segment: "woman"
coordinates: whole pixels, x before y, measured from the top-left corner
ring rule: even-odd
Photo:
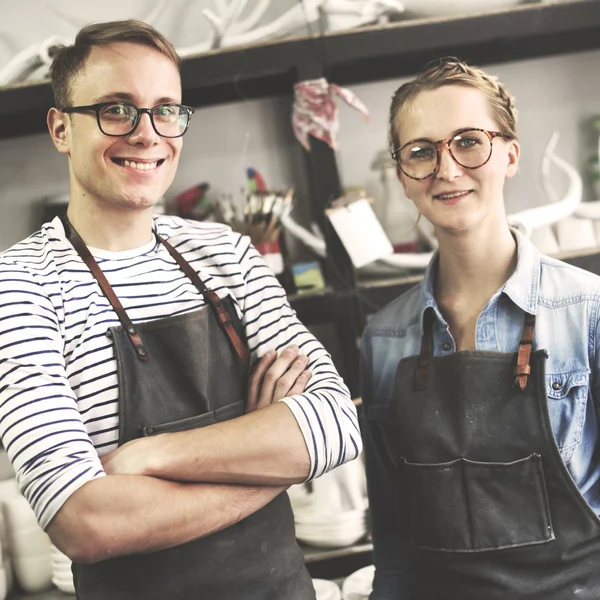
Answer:
[[[525,237],[507,225],[503,194],[504,181],[518,171],[519,145],[515,129],[516,111],[504,87],[483,72],[454,59],[443,59],[397,90],[391,103],[390,141],[400,183],[421,214],[433,224],[440,247],[422,282],[373,316],[364,334],[361,350],[362,391],[365,408],[364,433],[376,572],[372,600],[431,600],[600,599],[600,448],[598,444],[600,277],[541,255]]]

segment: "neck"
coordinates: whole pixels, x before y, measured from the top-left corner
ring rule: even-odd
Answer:
[[[67,210],[69,220],[86,245],[92,247],[112,252],[126,251],[140,247],[151,241],[153,233],[152,207],[140,210],[126,209],[119,207],[103,207],[101,210],[93,206],[83,206],[72,199]]]
[[[496,232],[481,231],[456,234],[444,232],[439,235],[439,265],[436,283],[436,296],[439,301],[449,298],[470,297],[474,303],[484,305],[495,292],[503,285],[513,272],[517,258],[516,243],[507,225]]]

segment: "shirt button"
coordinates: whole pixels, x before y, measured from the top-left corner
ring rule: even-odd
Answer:
[[[552,388],[555,390],[559,390],[562,388],[562,384],[559,382],[556,381],[552,383]]]
[[[451,348],[451,343],[447,342],[446,342],[442,344],[442,350],[445,351],[449,351]]]

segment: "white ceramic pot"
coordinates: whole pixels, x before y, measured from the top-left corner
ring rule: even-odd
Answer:
[[[2,564],[2,571],[4,572],[5,582],[7,593],[12,590],[13,582],[13,573],[12,562],[10,558],[4,554]]]
[[[370,168],[379,171],[384,196],[382,225],[392,244],[398,244],[416,241],[418,234],[415,226],[418,219],[418,212],[413,204],[404,194],[402,186],[397,178],[396,166],[388,151],[384,150],[378,153]]]
[[[43,554],[48,555],[50,551],[50,538],[43,530],[36,521],[29,525],[21,527],[15,530],[11,530],[9,534],[10,552],[14,560],[17,557]]]
[[[48,589],[52,586],[52,567],[50,555],[49,554],[43,554],[27,556],[13,557],[13,566],[16,578],[23,590],[28,593],[36,593]]]
[[[0,480],[4,481],[15,478],[15,473],[13,468],[4,449],[0,447]]]

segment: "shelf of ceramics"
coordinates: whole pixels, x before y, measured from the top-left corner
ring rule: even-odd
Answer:
[[[345,84],[379,80],[413,74],[432,58],[450,54],[481,64],[500,62],[600,48],[600,3],[588,0],[568,0],[558,3],[529,3],[490,12],[460,17],[418,18],[327,34],[318,40],[313,37],[295,37],[276,42],[265,42],[239,47],[214,50],[185,58],[182,64],[183,102],[197,107],[275,95],[291,94],[300,74],[315,73],[315,77],[326,75],[330,81]],[[0,137],[11,137],[46,131],[45,115],[52,102],[51,86],[45,81],[0,88]]]

